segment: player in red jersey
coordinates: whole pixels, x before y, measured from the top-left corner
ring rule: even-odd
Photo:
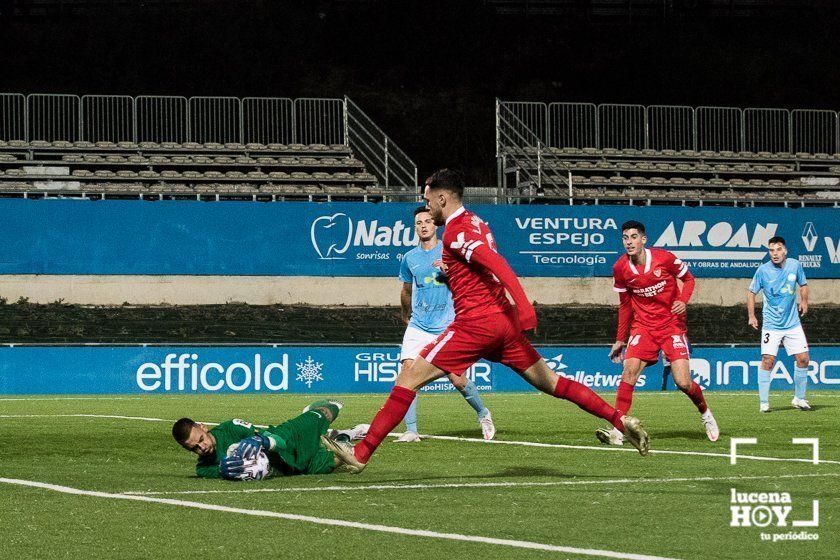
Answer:
[[[658,362],[660,350],[671,363],[671,374],[676,385],[692,400],[701,414],[701,420],[709,439],[715,442],[719,436],[719,429],[712,413],[708,408],[701,387],[691,379],[689,360],[689,348],[686,336],[686,306],[694,289],[695,281],[686,264],[670,252],[656,248],[645,248],[646,238],[644,225],[636,221],[628,221],[622,225],[622,239],[627,254],[620,257],[613,267],[614,290],[619,293],[620,300],[616,341],[610,350],[610,358],[617,362],[624,356],[622,379],[618,387],[615,408],[623,413],[629,412],[634,388],[643,368]],[[617,430],[598,429],[596,436],[604,443],[619,445],[623,444],[623,434]],[[677,283],[678,278],[682,283],[682,290]]]
[[[522,332],[537,327],[536,314],[515,274],[503,257],[496,252],[495,242],[487,224],[462,206],[463,181],[458,173],[445,169],[434,173],[426,182],[424,197],[436,226],[446,225],[443,237],[443,261],[454,302],[455,321],[423,350],[413,364],[399,374],[389,397],[375,417],[366,437],[351,450],[325,439],[325,445],[344,461],[351,472],[361,472],[380,443],[403,418],[417,391],[431,381],[447,374],[463,375],[466,369],[481,358],[499,362],[511,368],[537,389],[555,397],[569,400],[593,415],[606,419],[644,455],[648,453],[648,437],[638,419],[620,414],[590,389],[551,370]],[[513,297],[515,307],[507,300],[506,291]]]

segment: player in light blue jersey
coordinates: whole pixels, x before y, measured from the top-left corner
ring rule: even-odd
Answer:
[[[805,398],[809,360],[807,341],[799,318],[808,312],[809,290],[802,265],[797,259],[787,258],[787,251],[784,238],[776,236],[768,241],[770,260],[758,268],[749,287],[747,306],[749,325],[758,330],[758,321],[755,315],[755,295],[764,290],[763,321],[761,333],[761,350],[762,358],[758,381],[761,412],[770,412],[769,395],[772,370],[780,343],[784,344],[787,354],[795,357],[793,406],[800,410],[810,411],[811,407]],[[799,288],[799,304],[797,308],[797,284]]]
[[[401,363],[403,369],[410,367],[423,348],[434,341],[453,320],[455,315],[451,293],[445,282],[442,259],[442,245],[437,237],[437,228],[426,207],[418,207],[414,212],[414,225],[420,244],[404,255],[401,261],[399,278],[403,283],[400,302],[403,321],[407,324],[401,350]],[[465,375],[448,375],[449,379],[476,412],[484,439],[493,439],[496,430],[490,412],[484,405],[474,382]],[[402,442],[420,442],[417,426],[417,396],[405,416],[406,432],[396,440]]]

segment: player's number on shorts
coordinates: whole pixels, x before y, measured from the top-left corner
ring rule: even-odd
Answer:
[[[764,333],[764,338],[763,343],[769,343],[770,335],[769,331]]]
[[[640,340],[641,336],[640,334],[636,334],[636,335],[631,336],[628,342],[628,345],[633,346],[638,345],[638,344]]]

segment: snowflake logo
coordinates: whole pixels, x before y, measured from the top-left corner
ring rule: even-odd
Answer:
[[[299,372],[295,380],[305,382],[308,388],[312,388],[312,383],[316,381],[323,381],[323,373],[322,375],[323,364],[313,360],[310,355],[303,363],[297,363],[296,366]]]

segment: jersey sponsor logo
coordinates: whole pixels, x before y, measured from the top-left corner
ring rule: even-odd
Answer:
[[[641,297],[654,297],[659,294],[663,292],[665,287],[667,283],[667,280],[663,280],[651,286],[646,287],[642,288],[631,288],[632,293]]]
[[[252,423],[239,419],[236,418],[232,420],[233,425],[234,424],[249,429],[252,427]]]
[[[136,384],[142,391],[196,391],[201,390],[215,392],[225,390],[239,391],[252,390],[287,391],[289,379],[288,354],[283,353],[280,362],[270,362],[263,365],[263,356],[255,353],[253,365],[240,362],[225,365],[215,362],[201,363],[200,356],[196,353],[185,353],[178,355],[171,353],[166,355],[161,365],[149,362],[139,365],[135,375]]]
[[[779,224],[771,223],[750,225],[745,223],[735,228],[731,222],[722,221],[710,225],[705,221],[696,221],[688,220],[684,222],[671,222],[654,244],[658,247],[674,248],[674,254],[682,259],[703,259],[733,261],[761,261],[766,253],[762,250],[753,250],[766,248],[768,240],[775,235]]]
[[[378,219],[353,221],[347,214],[339,212],[331,215],[323,215],[313,220],[310,229],[310,238],[313,247],[320,260],[339,260],[349,258],[345,255],[351,247],[360,248],[370,248],[411,247],[416,246],[418,241],[416,233],[413,228],[398,220],[391,224],[380,224]],[[390,260],[390,253],[377,251],[372,253],[368,252],[357,252],[355,259]]]

